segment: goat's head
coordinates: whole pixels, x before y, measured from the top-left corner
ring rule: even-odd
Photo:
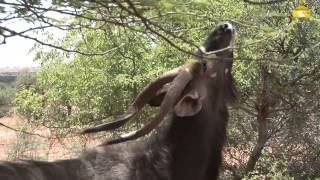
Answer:
[[[216,60],[209,60],[203,59],[203,61],[184,65],[170,71],[159,77],[144,88],[142,92],[137,97],[134,102],[126,113],[118,117],[116,121],[98,126],[93,128],[86,129],[83,133],[88,133],[114,129],[123,125],[132,117],[143,108],[145,104],[160,105],[160,109],[153,119],[145,126],[141,129],[122,136],[118,138],[108,141],[103,144],[112,144],[135,139],[145,135],[157,126],[164,118],[167,113],[173,111],[175,115],[180,117],[193,116],[200,112],[208,95],[214,93],[217,108],[219,108],[219,104],[224,105],[230,100],[234,99],[235,95],[231,73],[232,61],[233,54],[232,49],[227,49],[220,51],[222,49],[232,45],[235,33],[234,27],[229,23],[220,23],[217,27],[209,36],[202,47],[198,51],[203,54],[218,50],[217,56]],[[163,90],[163,86],[170,82],[172,82],[166,90]]]
[[[232,47],[234,43],[235,33],[235,29],[232,24],[228,22],[224,22],[219,24],[218,24],[217,28],[213,30],[213,32],[209,35],[204,44],[200,47],[198,52],[196,53],[199,55],[204,55],[213,51],[220,51],[214,54],[218,55],[216,56],[221,56],[232,55]],[[231,48],[229,49],[224,49],[226,48]]]

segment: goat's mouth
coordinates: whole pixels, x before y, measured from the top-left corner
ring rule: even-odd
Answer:
[[[229,43],[228,47],[233,48],[235,43],[236,32],[235,28],[231,28],[233,29],[227,29],[227,31],[228,35],[226,36],[230,39],[228,39]]]
[[[227,32],[234,33],[235,32],[235,28],[234,27],[231,23],[227,22],[221,22],[223,23],[219,23],[218,26],[222,31]]]
[[[234,40],[236,35],[236,32],[234,27],[231,23],[227,22],[222,22],[224,23],[219,23],[217,27],[209,36],[206,40],[204,44],[200,47],[197,53],[198,56],[203,57],[203,55],[214,54],[218,55],[218,56],[223,52],[227,50],[232,48],[234,44]]]
[[[231,38],[230,37],[229,42],[231,42],[236,33],[235,27],[230,23],[228,22],[222,22],[224,23],[219,23],[218,26],[221,31],[227,34],[224,34],[224,36],[230,36]]]

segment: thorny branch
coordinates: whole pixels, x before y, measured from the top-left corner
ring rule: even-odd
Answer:
[[[16,132],[20,132],[26,134],[34,136],[38,136],[43,138],[52,139],[52,137],[45,136],[40,134],[30,132],[23,130],[16,129],[7,125],[4,124],[0,122],[0,126],[2,126],[8,129],[12,130]]]
[[[130,8],[130,9],[126,7],[120,3],[115,0],[114,0],[114,4],[115,2],[118,6],[118,7],[127,12],[131,15],[135,16],[135,17],[139,18],[144,25],[147,30],[156,35],[164,40],[172,46],[180,51],[190,55],[197,56],[199,56],[198,55],[192,52],[186,50],[182,48],[177,45],[172,41],[164,35],[159,32],[159,31],[152,28],[152,26],[157,28],[161,31],[163,31],[168,35],[173,36],[173,38],[176,38],[181,40],[186,43],[195,47],[200,48],[190,41],[187,40],[174,34],[169,31],[166,30],[162,27],[153,22],[152,22],[145,17],[139,14],[137,10],[133,4],[130,0],[126,0]]]
[[[130,1],[125,1],[129,6],[124,6],[120,3],[116,1],[113,1],[113,7],[115,3],[124,11],[128,13],[127,17],[122,14],[119,16],[111,16],[111,14],[103,14],[103,12],[97,16],[88,16],[83,12],[90,12],[90,9],[94,9],[95,5],[99,5],[106,8],[106,9],[110,9],[110,2],[103,3],[99,1],[91,1],[90,4],[80,10],[72,10],[72,8],[57,9],[52,7],[43,7],[35,5],[29,4],[25,1],[19,3],[15,3],[11,2],[1,1],[0,4],[8,6],[24,8],[32,13],[25,16],[14,15],[16,13],[11,13],[6,17],[1,19],[1,21],[5,21],[17,19],[21,20],[25,18],[36,19],[39,23],[43,23],[47,25],[41,25],[41,24],[37,27],[30,28],[21,32],[17,32],[4,26],[0,26],[0,30],[2,31],[0,35],[3,39],[2,43],[6,43],[6,38],[14,36],[18,36],[32,40],[43,45],[55,48],[63,51],[77,53],[84,55],[103,55],[111,51],[96,53],[92,53],[84,52],[77,50],[66,49],[66,48],[49,43],[32,36],[24,34],[30,32],[41,29],[56,28],[60,30],[71,30],[84,28],[91,29],[99,29],[102,27],[96,28],[92,27],[89,25],[86,26],[82,24],[71,23],[69,24],[61,24],[61,21],[58,20],[45,15],[45,13],[59,13],[59,14],[75,18],[84,19],[90,21],[97,22],[101,22],[104,24],[111,24],[122,27],[127,28],[131,30],[138,31],[130,27],[130,23],[140,23],[144,24],[147,30],[168,42],[171,45],[181,51],[191,55],[195,55],[193,53],[185,50],[177,45],[171,40],[166,36],[170,36],[176,39],[178,39],[195,47],[198,47],[190,41],[178,36],[175,34],[165,29],[161,26],[151,21],[153,19],[171,15],[179,15],[179,13],[171,12],[165,13],[160,15],[156,17],[147,18],[139,14],[134,4]],[[187,13],[188,15],[193,16],[200,16],[191,13]],[[165,32],[163,34],[159,32],[159,31]]]
[[[104,55],[116,50],[125,45],[124,43],[120,45],[117,47],[115,47],[104,52],[93,53],[85,52],[74,49],[75,50],[65,48],[61,46],[52,44],[53,43],[48,43],[31,36],[27,35],[26,36],[24,32],[16,32],[12,30],[6,28],[0,27],[1,28],[5,30],[13,35],[17,35],[24,38],[32,40],[42,45],[50,47],[61,50],[65,52],[72,53],[77,53],[83,55],[88,55],[92,56],[99,55]]]
[[[279,3],[287,1],[288,0],[244,0],[244,2],[246,2],[250,4],[260,5],[271,4]]]
[[[213,20],[214,18],[207,16],[191,13],[168,12],[160,13],[157,16],[147,17],[141,14],[137,8],[138,4],[131,0],[127,0],[121,1],[117,0],[103,1],[90,0],[89,3],[83,3],[81,9],[69,7],[60,7],[58,8],[52,5],[47,7],[43,6],[30,4],[28,1],[9,2],[5,1],[0,1],[0,5],[12,7],[17,7],[26,9],[29,13],[22,15],[18,14],[15,12],[9,12],[4,18],[0,18],[0,22],[3,22],[13,20],[24,20],[28,19],[34,22],[33,27],[19,32],[2,25],[0,25],[0,36],[3,40],[0,44],[6,42],[6,38],[17,36],[32,40],[42,45],[58,49],[70,53],[78,53],[78,54],[91,56],[96,55],[105,55],[120,48],[121,46],[113,48],[104,52],[84,52],[83,50],[71,49],[42,40],[33,35],[30,35],[30,33],[40,30],[55,28],[62,31],[91,29],[94,30],[103,30],[109,26],[105,26],[109,24],[136,32],[141,33],[149,37],[149,33],[165,41],[170,45],[179,51],[194,57],[200,57],[192,51],[189,51],[174,42],[177,40],[197,49],[200,49],[194,42],[189,40],[184,37],[177,35],[178,32],[168,29],[152,20],[168,16],[191,16],[199,18]],[[267,37],[252,43],[246,44],[236,47],[230,47],[210,53],[211,54],[230,49],[240,49],[246,47],[253,46],[265,40],[276,39],[281,32],[280,31],[276,37]],[[65,22],[61,19],[47,15],[51,13],[59,14],[63,17],[70,17],[76,19],[83,19],[93,23],[84,24],[77,21],[69,22]],[[283,0],[273,0],[265,1],[261,0],[257,1],[249,0],[244,0],[244,2],[255,4],[267,4],[283,2]],[[135,27],[138,23],[144,26],[144,30]],[[230,20],[242,26],[246,24],[237,21]],[[242,60],[251,58],[242,57],[238,57]],[[295,56],[299,56],[306,51],[303,51]],[[94,11],[99,14],[93,14]],[[319,47],[319,43],[315,45]]]
[[[0,25],[0,37],[3,37],[2,43],[6,43],[6,38],[17,36],[32,40],[42,45],[58,49],[70,53],[77,53],[83,55],[104,55],[120,47],[114,48],[105,52],[83,52],[83,50],[69,49],[59,45],[42,40],[41,40],[34,35],[30,35],[30,33],[40,30],[55,28],[63,31],[88,29],[99,30],[103,29],[105,25],[110,24],[127,29],[145,34],[152,34],[165,41],[173,47],[182,52],[194,56],[199,56],[193,52],[186,50],[174,42],[176,40],[180,41],[193,47],[198,48],[198,46],[191,41],[181,36],[177,35],[177,32],[169,30],[151,20],[169,16],[182,15],[182,13],[172,12],[161,13],[157,16],[150,17],[146,17],[139,13],[135,3],[129,0],[123,1],[112,0],[110,1],[96,1],[92,0],[88,3],[84,3],[82,8],[78,9],[70,7],[66,8],[61,7],[57,8],[52,5],[47,7],[31,4],[27,1],[13,2],[1,1],[0,4],[6,7],[18,7],[27,10],[27,14],[22,16],[15,12],[8,12],[7,16],[0,19],[1,22],[13,20],[19,21],[20,20],[32,20],[34,27],[18,32],[18,31],[7,27],[3,25]],[[59,14],[63,17],[71,17],[75,19],[83,19],[92,22],[98,22],[96,23],[82,24],[78,22],[64,22],[58,18],[53,18],[53,16],[48,16],[53,13]],[[183,13],[184,15],[207,19],[213,19],[209,17],[192,13]],[[139,23],[145,27],[144,31],[135,28],[133,24]],[[121,10],[121,14],[110,12],[114,9]],[[93,10],[97,10],[98,14],[93,15]]]

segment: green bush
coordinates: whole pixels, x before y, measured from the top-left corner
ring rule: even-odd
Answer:
[[[9,84],[1,83],[0,84],[0,117],[5,116],[9,111],[12,104],[12,102],[14,98],[15,93],[15,89],[11,86]]]
[[[14,103],[16,106],[16,111],[21,114],[32,120],[32,119],[36,119],[42,117],[42,109],[43,96],[42,96],[39,94],[35,93],[35,89],[34,88],[31,88],[27,89],[23,89],[18,92],[17,93],[15,98]]]
[[[15,89],[9,85],[8,84],[0,83],[0,106],[6,105],[10,105],[15,93]]]
[[[17,77],[15,83],[17,89],[28,88],[32,86],[32,85],[36,83],[36,73],[34,72],[29,72],[25,70],[20,71],[17,75]]]

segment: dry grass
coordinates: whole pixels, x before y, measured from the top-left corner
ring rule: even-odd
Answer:
[[[8,128],[0,126],[0,159],[5,159],[8,153],[10,145],[17,141],[16,134],[14,131],[8,129]],[[4,117],[0,119],[0,122],[7,125],[11,127],[17,127],[19,123],[20,125],[20,121],[18,118],[14,117]]]

